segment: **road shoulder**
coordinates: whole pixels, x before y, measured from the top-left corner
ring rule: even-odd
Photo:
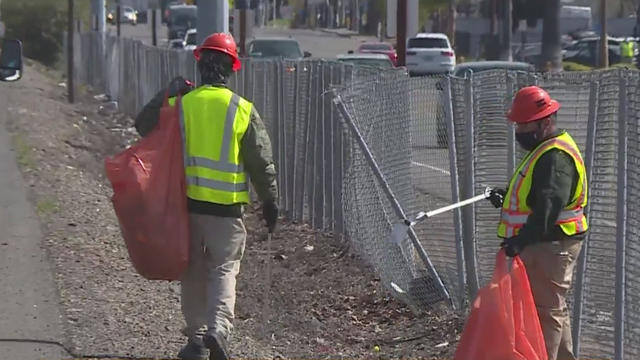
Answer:
[[[69,357],[59,345],[46,344],[38,341],[63,342],[62,318],[59,306],[59,299],[48,254],[42,243],[43,239],[39,221],[28,199],[27,187],[15,161],[24,150],[13,145],[24,146],[19,137],[12,137],[7,130],[9,111],[13,106],[15,84],[0,84],[0,230],[0,303],[0,353],[4,359],[20,360],[47,359],[53,360]]]

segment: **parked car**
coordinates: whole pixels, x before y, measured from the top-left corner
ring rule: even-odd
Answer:
[[[168,44],[168,48],[173,49],[180,50],[184,49],[184,39],[172,39],[174,40],[169,40]]]
[[[477,62],[468,62],[459,64],[454,68],[453,76],[465,78],[472,74],[479,73],[485,71],[499,69],[503,69],[513,71],[520,71],[531,72],[535,71],[535,67],[531,64],[524,62],[495,61],[479,61]]]
[[[310,52],[302,51],[298,42],[298,41],[292,38],[261,38],[250,41],[247,46],[247,50],[249,57],[258,58],[275,58],[296,59],[300,59],[311,56]]]
[[[529,43],[522,45],[522,44],[513,50],[513,55],[514,59],[534,65],[539,63],[539,61],[541,54],[541,43]]]
[[[372,54],[362,53],[360,54],[347,54],[337,55],[337,60],[341,62],[361,66],[365,66],[381,68],[391,68],[394,66],[388,55],[384,54],[378,54],[376,53]]]
[[[451,46],[448,38],[445,34],[437,33],[420,33],[413,37],[408,39],[407,44],[406,61],[408,70],[411,75],[420,75],[450,73],[453,71],[456,64],[455,53]]]
[[[112,25],[115,25],[116,12],[116,8],[115,7],[111,7],[106,10],[106,22]]]
[[[123,23],[128,23],[132,25],[136,25],[137,23],[137,15],[135,11],[132,7],[124,6],[125,7],[121,7],[121,18],[120,22]]]
[[[195,29],[189,29],[187,31],[183,41],[183,46],[184,50],[186,50],[193,51],[197,46],[197,30]]]
[[[599,35],[595,32],[590,30],[579,30],[569,33],[568,35],[575,41],[585,38],[589,38],[596,37]]]
[[[137,22],[143,24],[149,23],[148,22],[148,9],[145,7],[141,7],[137,9],[135,9],[135,11],[137,18]]]
[[[367,42],[369,43],[364,43],[359,46],[357,52],[360,53],[366,53],[383,54],[388,56],[393,65],[393,66],[397,66],[398,55],[396,51],[392,45],[388,43],[383,43]]]
[[[576,63],[587,66],[596,67],[599,65],[600,51],[600,38],[598,37],[582,38],[571,45],[563,49],[563,61],[575,62]],[[609,64],[621,63],[620,43],[625,39],[619,38],[608,37],[608,47]],[[639,54],[636,46],[635,57]]]
[[[128,23],[134,25],[136,25],[138,21],[136,12],[133,8],[126,6],[121,6],[120,9],[121,12],[120,17],[120,23]],[[116,25],[117,11],[117,7],[114,6],[109,8],[106,12],[106,21],[112,25]]]
[[[168,8],[169,14],[167,23],[168,35],[168,39],[184,38],[188,29],[196,28],[197,22],[197,6],[193,5],[173,5]]]

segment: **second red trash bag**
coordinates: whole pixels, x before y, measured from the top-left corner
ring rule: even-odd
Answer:
[[[114,191],[112,201],[128,251],[132,263],[137,272],[144,277],[151,280],[179,280],[188,266],[189,256],[189,223],[187,207],[182,138],[179,120],[180,106],[169,106],[166,96],[161,110],[158,123],[154,130],[128,149],[113,157],[105,159],[105,169]],[[177,105],[182,100],[178,96]]]
[[[488,285],[480,290],[473,304],[472,310],[455,353],[454,360],[547,360],[546,348],[538,316],[524,264],[519,257],[514,257],[511,271],[508,270],[506,257],[504,250],[500,250],[496,256],[496,264],[492,280]]]

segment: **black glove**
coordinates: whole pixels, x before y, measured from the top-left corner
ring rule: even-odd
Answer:
[[[508,257],[514,257],[520,254],[520,252],[524,249],[527,244],[523,241],[517,236],[515,236],[504,240],[500,245],[500,247],[505,249],[505,252]]]
[[[278,216],[278,211],[279,213],[278,207],[274,201],[270,200],[263,203],[263,217],[269,230],[269,232],[273,232],[275,229]]]
[[[167,89],[169,93],[169,97],[174,97],[179,94],[183,96],[189,92],[194,89],[194,84],[190,81],[185,79],[180,76],[178,76],[171,81]]]
[[[503,204],[504,198],[506,195],[506,191],[503,189],[491,189],[490,192],[488,199],[495,208],[501,208]]]

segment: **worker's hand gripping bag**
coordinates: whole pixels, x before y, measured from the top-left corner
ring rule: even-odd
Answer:
[[[537,312],[524,265],[519,257],[514,257],[511,272],[508,268],[504,250],[500,250],[497,255],[495,268],[492,280],[488,285],[480,290],[475,300],[468,320],[466,324],[455,354],[454,360],[547,360],[546,348]]]
[[[166,97],[161,109],[158,123],[154,130],[131,147],[116,156],[105,159],[105,169],[114,191],[112,201],[129,254],[131,262],[138,273],[149,280],[179,280],[188,266],[189,244],[189,230],[182,139],[179,120],[180,106],[170,106]],[[180,96],[175,103],[180,104]]]

